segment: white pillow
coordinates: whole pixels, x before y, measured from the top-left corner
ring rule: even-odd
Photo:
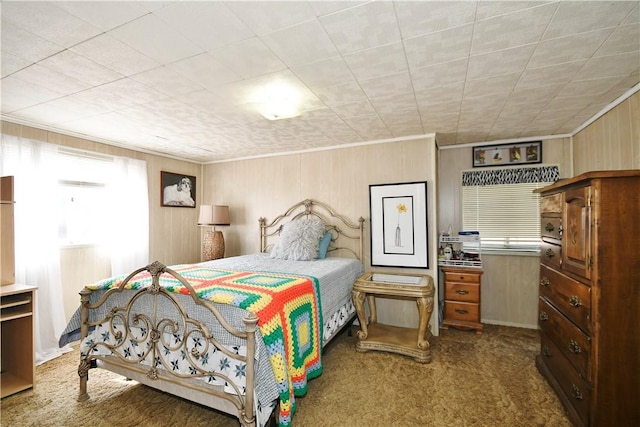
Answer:
[[[270,257],[280,259],[305,261],[317,258],[320,238],[324,235],[325,229],[324,223],[318,217],[309,216],[291,221],[284,225],[279,238],[271,252]]]

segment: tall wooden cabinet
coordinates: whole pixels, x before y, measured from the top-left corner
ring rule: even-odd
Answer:
[[[541,219],[542,237],[539,297],[540,354],[536,358],[536,366],[558,395],[571,421],[577,426],[623,426],[640,425],[640,405],[637,400],[640,393],[640,170],[590,172],[562,181],[541,189]]]
[[[34,324],[35,296],[36,287],[23,285],[15,283],[14,199],[13,188],[13,176],[2,176],[0,180],[0,241],[0,353],[0,397],[4,397],[33,387],[35,375]]]

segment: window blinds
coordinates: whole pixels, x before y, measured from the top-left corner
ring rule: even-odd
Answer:
[[[535,251],[539,249],[540,228],[539,211],[539,194],[532,192],[558,179],[558,166],[533,168],[523,168],[482,171],[463,171],[462,207],[463,229],[479,231],[483,250],[520,251]]]

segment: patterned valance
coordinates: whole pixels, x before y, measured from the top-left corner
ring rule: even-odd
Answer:
[[[510,184],[544,182],[556,182],[559,178],[559,166],[539,166],[537,167],[505,168],[501,169],[463,171],[462,176],[462,186],[478,186],[489,185]]]

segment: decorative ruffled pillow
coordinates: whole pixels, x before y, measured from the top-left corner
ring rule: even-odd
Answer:
[[[317,258],[320,239],[325,234],[325,227],[323,221],[316,217],[310,216],[291,221],[284,225],[279,238],[271,252],[270,257],[280,259],[305,261]]]

